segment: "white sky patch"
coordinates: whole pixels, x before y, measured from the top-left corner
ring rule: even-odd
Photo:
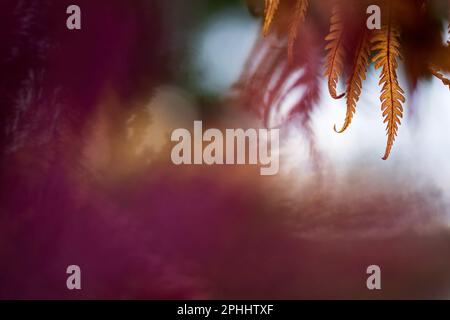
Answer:
[[[238,78],[259,31],[259,25],[257,20],[253,19],[243,10],[229,10],[212,17],[194,42],[193,51],[193,60],[194,68],[200,73],[200,78],[198,82],[201,88],[210,92],[221,93],[228,89]]]

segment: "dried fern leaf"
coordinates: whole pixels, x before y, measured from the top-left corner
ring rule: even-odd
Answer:
[[[288,53],[289,61],[292,61],[293,57],[294,44],[297,38],[300,25],[305,21],[306,16],[309,4],[309,0],[296,0],[296,6],[294,16],[291,23],[289,30]]]
[[[340,99],[346,94],[337,95],[337,84],[340,76],[342,75],[344,67],[343,63],[344,57],[344,49],[343,45],[344,35],[343,24],[339,12],[338,5],[334,5],[330,23],[330,32],[325,39],[328,43],[326,47],[327,55],[325,69],[326,67],[325,75],[328,79],[328,86],[330,94],[334,99]]]
[[[334,130],[339,133],[344,132],[350,125],[356,110],[357,103],[361,94],[362,88],[362,82],[366,79],[367,67],[369,62],[371,51],[370,35],[369,31],[365,31],[362,35],[357,46],[353,65],[347,82],[346,99],[346,104],[347,108],[345,121],[343,127],[338,131],[334,125]]]
[[[397,72],[398,64],[397,59],[401,58],[399,38],[400,34],[393,22],[389,19],[388,23],[382,27],[382,29],[376,32],[372,40],[372,50],[377,52],[373,59],[376,69],[382,68],[379,84],[383,86],[380,99],[382,103],[382,109],[384,121],[387,125],[386,131],[388,139],[386,149],[383,160],[387,160],[390,154],[397,135],[399,126],[403,115],[403,108],[402,103],[405,103],[404,91],[400,86],[398,81]]]
[[[266,36],[269,32],[276,13],[279,6],[280,0],[265,0],[265,16],[263,28],[263,34]]]

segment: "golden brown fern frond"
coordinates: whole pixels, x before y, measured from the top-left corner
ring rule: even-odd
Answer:
[[[368,67],[371,52],[370,33],[367,29],[361,36],[357,47],[353,64],[347,83],[346,98],[347,111],[345,121],[343,127],[338,131],[335,125],[334,130],[339,133],[344,132],[350,124],[356,111],[356,106],[362,91],[362,82],[366,79],[367,65]]]
[[[263,34],[266,35],[268,34],[273,21],[276,13],[279,6],[280,0],[265,0],[265,15],[263,29]]]
[[[330,33],[326,36],[325,40],[329,42],[326,47],[327,54],[326,59],[326,63],[325,67],[326,69],[325,74],[328,78],[328,86],[330,94],[334,99],[338,99],[342,98],[345,94],[338,95],[336,91],[339,78],[342,75],[343,71],[344,49],[343,44],[344,36],[343,23],[340,16],[339,9],[339,5],[334,5],[330,23]]]
[[[305,20],[309,3],[309,0],[297,0],[296,2],[296,6],[294,16],[291,23],[289,30],[288,53],[289,61],[292,61],[293,55],[294,44],[296,39],[298,35],[298,30],[300,26],[304,21]]]
[[[379,85],[383,85],[382,90],[381,98],[384,121],[387,125],[386,129],[388,138],[385,154],[383,157],[384,161],[389,157],[392,147],[395,141],[400,123],[403,116],[403,108],[402,103],[405,103],[404,92],[398,83],[397,72],[398,64],[397,59],[401,58],[399,38],[400,34],[397,28],[390,18],[385,26],[383,26],[381,30],[377,31],[372,38],[373,50],[378,52],[373,59],[376,69],[382,68]]]

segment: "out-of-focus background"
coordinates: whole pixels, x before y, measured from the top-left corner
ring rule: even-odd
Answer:
[[[281,126],[280,173],[273,177],[261,177],[258,168],[247,166],[174,166],[170,159],[170,134],[174,128],[192,128],[194,120],[202,120],[207,127],[220,128],[261,127],[261,117],[241,107],[236,96],[237,84],[250,63],[257,59],[252,49],[260,37],[262,1],[216,0],[131,0],[76,0],[82,11],[82,31],[66,30],[66,8],[74,1],[58,0],[2,0],[0,19],[0,149],[0,298],[123,299],[203,299],[402,298],[450,298],[450,135],[450,92],[439,80],[423,79],[408,96],[405,117],[390,160],[380,160],[386,139],[379,104],[378,73],[370,69],[355,119],[349,132],[339,135],[332,130],[345,117],[345,105],[328,97],[325,79],[321,83],[319,100],[315,104],[307,127],[296,117]],[[82,268],[82,291],[69,291],[66,287],[66,266],[74,264]],[[382,291],[368,291],[366,268],[374,263],[382,268]],[[301,90],[290,93],[283,109],[304,98]]]

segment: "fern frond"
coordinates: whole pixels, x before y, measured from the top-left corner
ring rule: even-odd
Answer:
[[[391,150],[396,138],[403,113],[403,108],[402,103],[405,103],[404,91],[400,86],[397,78],[398,58],[401,58],[399,38],[400,34],[397,28],[394,24],[390,18],[385,26],[382,29],[376,32],[372,40],[373,45],[372,50],[379,52],[373,58],[376,69],[382,68],[379,84],[383,86],[380,99],[382,103],[382,109],[384,121],[387,125],[386,129],[388,139],[385,154],[382,159],[386,161],[390,154]]]
[[[344,36],[343,23],[340,16],[339,12],[338,5],[333,6],[332,14],[330,24],[330,33],[326,36],[325,40],[329,42],[326,47],[327,54],[326,59],[326,63],[325,67],[326,69],[325,74],[328,78],[328,86],[330,94],[334,99],[338,99],[342,98],[345,94],[338,95],[336,91],[337,91],[337,84],[340,76],[342,75],[343,71],[344,49],[343,44]]]
[[[297,38],[300,25],[303,23],[306,17],[307,11],[309,4],[309,0],[296,0],[296,6],[294,16],[291,23],[289,30],[288,53],[289,61],[292,61],[293,57],[293,52],[295,41]]]
[[[347,84],[346,97],[346,103],[347,109],[345,121],[343,127],[338,131],[335,124],[334,130],[339,133],[344,132],[350,124],[356,111],[356,106],[362,91],[362,82],[366,79],[367,67],[368,66],[371,52],[370,43],[370,34],[368,30],[362,34],[357,47],[354,60]]]
[[[265,0],[265,15],[263,29],[263,34],[266,36],[269,32],[276,13],[279,6],[280,0]]]

